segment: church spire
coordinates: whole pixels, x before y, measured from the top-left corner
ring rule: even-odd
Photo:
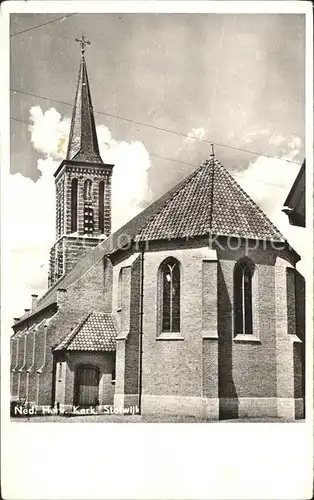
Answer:
[[[66,159],[94,163],[103,163],[100,156],[91,96],[89,85],[84,52],[85,54],[85,46],[91,44],[82,34],[82,38],[76,38],[75,41],[81,44],[81,59],[74,105],[72,115],[70,132]]]

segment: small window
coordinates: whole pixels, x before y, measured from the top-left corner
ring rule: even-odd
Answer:
[[[114,383],[115,383],[116,378],[116,374],[115,367],[114,367],[111,374],[111,382]]]
[[[252,281],[254,270],[254,263],[248,259],[242,259],[236,263],[234,271],[234,329],[235,335],[242,334],[253,334],[252,304]]]
[[[180,269],[180,265],[178,261],[172,257],[165,260],[161,265],[159,269],[159,284],[161,293],[160,300],[161,331],[170,333],[175,332],[180,332],[180,288],[181,284]]]
[[[62,363],[60,362],[58,366],[58,377],[60,383],[62,380]]]

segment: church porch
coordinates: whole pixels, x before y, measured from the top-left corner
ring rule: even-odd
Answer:
[[[113,405],[115,386],[115,345],[116,327],[114,319],[110,313],[91,313],[60,343],[54,351],[54,403],[62,410],[71,412],[74,407],[87,408],[96,408],[100,410],[107,405]]]

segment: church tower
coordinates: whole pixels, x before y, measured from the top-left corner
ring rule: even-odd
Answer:
[[[88,79],[85,57],[85,46],[91,43],[84,36],[75,40],[81,44],[81,59],[72,117],[66,158],[62,161],[55,173],[56,197],[56,241],[51,250],[48,283],[49,287],[63,275],[71,270],[79,260],[103,239],[109,236],[111,231],[111,180],[113,165],[104,163],[100,156],[90,89]]]

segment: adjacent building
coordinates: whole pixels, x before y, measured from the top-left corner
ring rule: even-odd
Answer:
[[[295,180],[289,193],[285,201],[283,210],[282,211],[288,215],[290,225],[305,227],[305,217],[306,219],[305,210],[306,203],[305,200],[305,168],[306,161],[304,160],[302,165]]]

